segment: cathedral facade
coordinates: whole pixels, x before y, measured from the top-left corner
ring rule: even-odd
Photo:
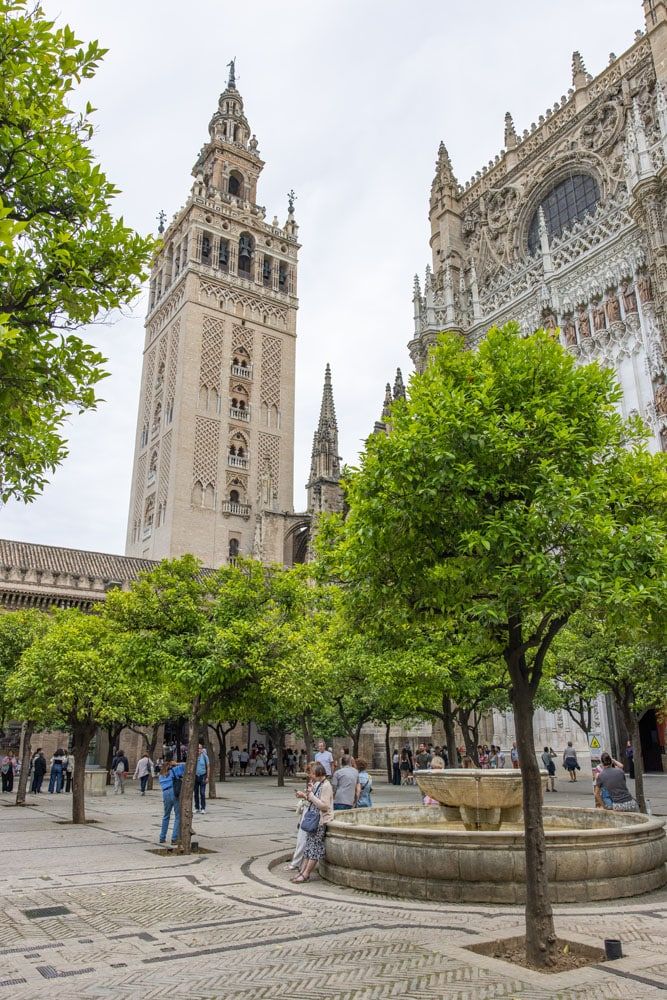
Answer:
[[[592,78],[579,51],[572,55],[572,88],[519,134],[509,111],[504,118],[504,149],[463,185],[457,180],[444,142],[440,144],[429,202],[431,261],[422,284],[414,278],[414,331],[408,346],[416,371],[422,371],[440,331],[459,332],[473,349],[491,327],[515,319],[526,334],[542,326],[558,331],[563,345],[582,363],[596,361],[614,369],[623,392],[620,406],[625,417],[638,413],[647,425],[651,450],[667,450],[667,6],[664,0],[643,0],[645,26],[621,57],[611,52],[607,68]],[[583,747],[581,732],[566,713],[538,710],[535,719],[536,743],[562,747],[568,739]],[[666,730],[651,711],[640,724],[644,762],[649,769],[660,770]],[[593,729],[599,745],[621,751],[619,726],[604,698],[598,698],[593,710]],[[493,740],[506,747],[514,737],[512,714],[493,712]]]
[[[257,185],[264,163],[246,117],[232,62],[228,82],[209,125],[209,136],[193,168],[194,181],[186,202],[165,230],[151,276],[126,545],[126,554],[154,560],[192,552],[207,566],[215,567],[243,555],[288,565],[305,558],[310,515],[293,511],[294,392],[297,298],[298,227],[294,215],[294,197],[290,194],[286,222],[267,221],[265,209],[258,203]]]
[[[619,57],[611,53],[608,66],[593,79],[578,51],[572,55],[572,88],[519,134],[508,111],[504,120],[504,149],[465,184],[458,183],[445,144],[440,145],[430,199],[431,261],[422,286],[414,279],[414,333],[408,346],[416,369],[421,370],[440,330],[459,331],[473,348],[491,327],[516,319],[525,333],[542,326],[560,330],[561,341],[581,363],[596,360],[614,368],[623,391],[622,409],[626,416],[637,412],[649,426],[652,449],[667,448],[667,104],[667,15],[664,0],[644,0],[645,31],[637,31],[633,45]]]

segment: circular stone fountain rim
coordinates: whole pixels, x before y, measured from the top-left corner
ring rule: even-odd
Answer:
[[[508,768],[490,768],[488,769],[477,767],[472,768],[447,768],[432,770],[434,769],[415,769],[413,773],[417,774],[445,776],[456,776],[460,775],[469,776],[474,776],[478,774],[486,778],[491,777],[522,779],[522,773],[520,769]],[[541,769],[539,774],[548,775],[547,770]]]
[[[352,833],[376,832],[381,830],[385,833],[396,837],[417,834],[442,839],[443,835],[457,839],[474,840],[481,837],[485,843],[490,839],[496,840],[524,838],[524,830],[448,830],[442,827],[434,829],[428,826],[412,825],[403,827],[353,822],[344,818],[356,814],[351,811],[335,817],[328,825],[332,829],[344,829]],[[612,834],[621,839],[639,829],[643,832],[657,831],[663,828],[667,822],[667,818],[631,813],[614,813],[618,816],[630,816],[641,815],[645,818],[639,822],[631,822],[626,825],[614,826],[601,826],[593,828],[553,829],[545,828],[545,834],[548,839],[568,840],[578,838],[590,839]],[[592,808],[569,807],[579,812],[595,816],[599,814],[599,810]],[[544,811],[547,815],[556,812],[560,807],[545,807]],[[383,806],[376,809],[394,808],[407,811],[415,807],[389,807]]]

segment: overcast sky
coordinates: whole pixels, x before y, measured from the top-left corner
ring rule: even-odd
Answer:
[[[296,403],[295,506],[302,509],[325,364],[331,362],[342,458],[352,464],[381,409],[385,386],[399,364],[406,375],[411,369],[406,345],[412,334],[412,282],[429,262],[428,198],[438,144],[444,138],[458,178],[463,183],[502,148],[505,111],[510,110],[520,133],[571,86],[571,53],[578,48],[593,75],[630,45],[643,20],[640,0],[467,0],[296,0],[244,2],[163,0],[45,0],[47,14],[71,25],[82,40],[97,38],[109,51],[95,79],[86,84],[84,96],[97,107],[95,149],[108,176],[122,189],[116,208],[136,230],[151,231],[160,208],[170,217],[184,202],[191,184],[190,173],[226,79],[226,64],[236,56],[237,82],[265,164],[257,200],[284,223],[289,188],[296,190],[300,251]],[[141,367],[146,296],[142,294],[130,316],[90,332],[90,338],[107,354],[111,376],[101,387],[105,400],[97,412],[73,419],[69,429],[70,455],[40,499],[27,507],[13,503],[0,512],[0,535],[8,538],[123,553]]]

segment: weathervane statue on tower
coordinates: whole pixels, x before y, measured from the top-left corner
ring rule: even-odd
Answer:
[[[236,56],[226,65],[229,67],[228,88],[231,89],[235,89],[235,66]]]

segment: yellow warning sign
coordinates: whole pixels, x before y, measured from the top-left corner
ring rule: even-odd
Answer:
[[[593,735],[590,739],[590,749],[597,750],[601,749],[601,744],[597,736]]]

